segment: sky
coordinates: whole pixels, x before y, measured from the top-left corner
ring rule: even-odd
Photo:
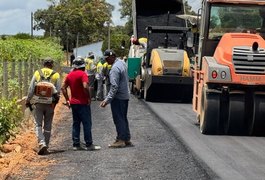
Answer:
[[[197,13],[198,10],[201,6],[201,0],[188,0],[188,4],[192,7],[192,11],[193,10]]]
[[[26,33],[30,34],[31,32],[31,12],[35,12],[38,9],[44,9],[48,8],[49,3],[45,0],[0,0],[0,34],[14,35],[18,33]],[[126,20],[121,20],[119,10],[118,12],[119,7],[118,2],[119,4],[119,0],[105,0],[109,3],[115,6],[115,10],[112,15],[112,19],[114,23],[114,25],[124,25],[124,24]],[[36,35],[43,35],[43,31],[34,31],[33,34]]]

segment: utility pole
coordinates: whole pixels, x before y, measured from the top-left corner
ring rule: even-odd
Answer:
[[[66,42],[67,40],[66,45],[66,49],[67,53],[66,51],[67,57],[67,67],[69,64],[69,52],[68,54],[69,49],[69,45],[68,32],[68,21],[66,24]]]
[[[110,49],[110,22],[109,21],[107,22],[108,28],[108,49]]]
[[[76,58],[78,53],[77,52],[78,52],[79,42],[79,33],[78,31],[77,36],[76,48],[76,56],[75,56]]]
[[[33,39],[33,12],[31,12],[31,36]]]
[[[49,29],[50,37],[52,36],[52,27],[50,25]]]

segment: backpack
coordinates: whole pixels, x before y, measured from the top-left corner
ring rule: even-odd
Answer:
[[[36,82],[35,87],[33,98],[32,98],[34,103],[48,104],[52,104],[54,100],[54,95],[57,94],[57,91],[53,83],[50,82],[51,77],[57,72],[53,71],[52,72],[49,76],[45,78],[45,77],[42,71],[40,70],[38,70],[38,71],[40,75],[40,81],[38,82]]]

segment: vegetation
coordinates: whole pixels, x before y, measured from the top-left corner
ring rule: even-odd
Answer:
[[[2,81],[4,71],[8,72],[8,97],[2,97],[0,100],[0,145],[9,138],[13,131],[21,122],[23,118],[21,106],[17,104],[18,95],[21,89],[19,83],[18,76],[11,77],[12,73],[18,74],[18,72],[14,72],[13,73],[14,69],[11,64],[18,64],[16,63],[9,63],[7,69],[3,69],[3,61],[10,61],[14,62],[21,61],[26,61],[30,60],[36,62],[37,67],[40,59],[44,59],[48,56],[54,59],[58,64],[63,60],[64,56],[61,46],[53,39],[28,39],[28,37],[24,35],[20,35],[15,38],[6,37],[0,41],[0,83],[4,83]],[[3,91],[3,87],[0,91],[1,96],[3,95],[1,91]],[[24,37],[21,39],[16,39],[16,38]],[[30,76],[32,75],[28,73]],[[27,86],[27,84],[23,86]],[[25,70],[22,71],[25,72]],[[22,75],[25,76],[25,74]]]
[[[21,39],[9,38],[5,40],[0,40],[0,60],[7,60],[12,61],[27,60],[30,58],[29,57],[33,59],[43,59],[47,57],[47,56],[52,58],[56,61],[60,61],[59,62],[63,59],[63,55],[62,48],[55,40],[51,39]]]
[[[132,11],[132,0],[121,0],[119,4],[121,8],[120,7],[121,18],[127,18],[128,21],[127,22],[125,25],[124,29],[126,34],[130,36],[133,34],[133,28]]]
[[[114,8],[113,6],[105,2],[105,0],[97,1],[99,0],[65,0],[61,1],[53,0],[48,0],[51,4],[47,9],[41,10],[37,10],[34,14],[34,19],[36,23],[34,29],[41,29],[45,30],[45,37],[52,36],[60,37],[65,50],[71,51],[75,47],[77,43],[77,38],[79,46],[86,44],[90,44],[104,39],[107,34],[107,28],[106,23],[111,21],[111,12]]]
[[[36,22],[35,29],[41,29],[45,30],[45,37],[54,36],[60,38],[65,50],[72,51],[73,47],[77,47],[77,38],[78,40],[78,46],[80,46],[93,43],[93,42],[104,41],[102,49],[103,51],[107,49],[108,39],[108,23],[112,24],[111,17],[111,13],[115,8],[104,0],[103,1],[93,0],[66,0],[62,1],[52,0],[48,0],[51,4],[47,9],[41,10],[37,10],[34,14],[34,19]],[[120,3],[121,9],[119,9],[121,13],[121,18],[127,18],[128,20],[124,27],[122,26],[118,26],[114,27],[110,26],[111,35],[110,39],[111,43],[111,48],[121,56],[128,55],[129,48],[126,44],[125,49],[121,49],[121,41],[129,42],[129,38],[132,33],[132,20],[131,16],[132,8],[131,9],[132,0],[122,0]]]
[[[12,132],[21,122],[23,118],[22,113],[21,106],[17,104],[16,99],[13,99],[12,101],[4,99],[1,99],[0,102],[0,143],[1,144],[7,140],[12,134]]]
[[[129,41],[131,37],[121,31],[120,32],[112,33],[110,39],[111,49],[113,49],[115,51],[116,55],[120,57],[127,56],[129,51],[130,45]],[[103,41],[102,49],[101,49],[103,53],[107,48],[108,50],[108,41]],[[116,29],[117,31],[117,28]]]

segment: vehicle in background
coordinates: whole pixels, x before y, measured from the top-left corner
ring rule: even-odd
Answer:
[[[193,109],[197,114],[197,118],[200,125],[200,131],[204,134],[250,135],[259,136],[265,135],[265,42],[263,38],[265,31],[265,0],[203,0],[201,14],[199,46],[198,58],[195,63],[194,71]]]
[[[133,34],[131,42],[132,42],[128,58],[128,72],[130,80],[132,83],[132,91],[140,97],[145,99],[147,101],[178,101],[191,102],[193,93],[193,80],[191,68],[194,55],[192,50],[193,44],[193,38],[190,30],[187,26],[187,22],[183,19],[176,16],[184,13],[184,5],[182,0],[133,0]],[[146,39],[146,41],[141,42],[141,39]]]

